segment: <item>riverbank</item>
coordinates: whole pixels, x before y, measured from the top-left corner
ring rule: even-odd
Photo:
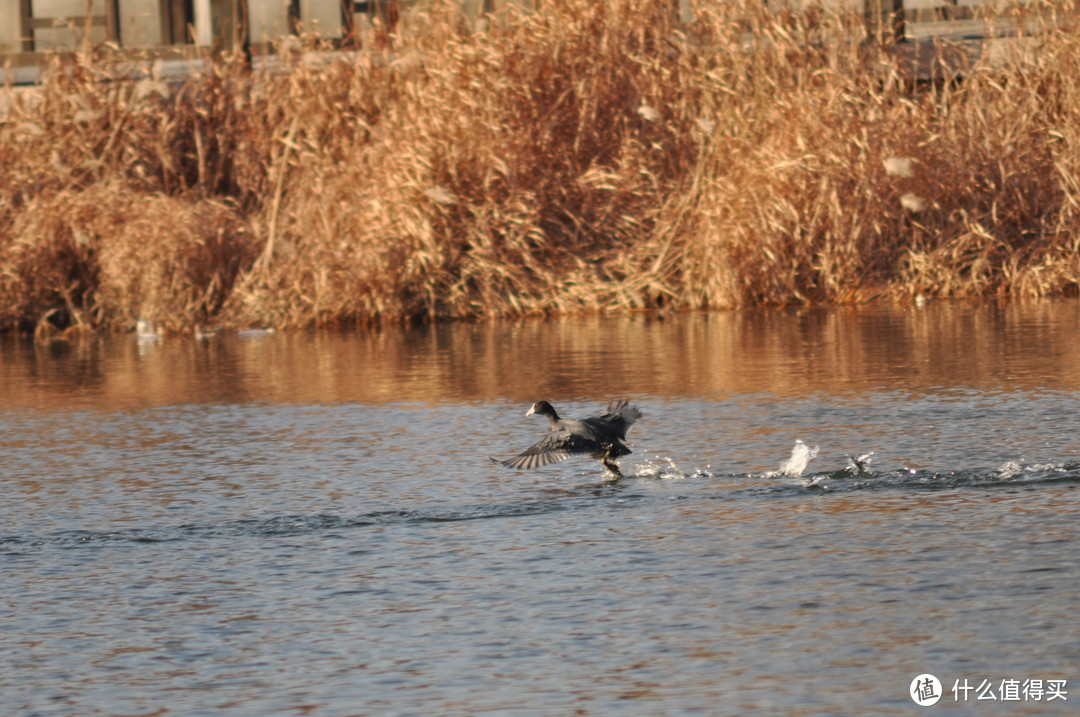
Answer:
[[[1014,49],[1009,61],[961,68],[964,79],[917,86],[884,42],[867,42],[860,18],[826,14],[776,15],[754,6],[711,8],[687,28],[646,1],[604,5],[573,1],[467,30],[453,14],[412,17],[400,35],[369,37],[369,51],[323,63],[296,61],[284,72],[250,72],[240,60],[224,61],[176,87],[154,78],[101,82],[101,67],[88,59],[49,72],[33,102],[17,99],[0,128],[0,327],[33,328],[45,314],[95,329],[129,329],[142,318],[171,331],[219,325],[303,326],[578,311],[838,303],[940,296],[1046,296],[1078,293],[1080,273],[1080,35],[1067,30],[1079,14],[1069,6],[1056,29]]]

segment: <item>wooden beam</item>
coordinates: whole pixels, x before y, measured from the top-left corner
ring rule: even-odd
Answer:
[[[19,36],[21,44],[21,48],[23,52],[33,52],[35,48],[33,30],[30,24],[33,18],[32,0],[20,0],[19,5]]]
[[[121,41],[120,33],[119,10],[119,0],[105,0],[106,8],[106,32],[109,40],[115,42],[119,45]]]
[[[194,0],[194,44],[198,46],[209,47],[214,44],[213,21],[212,9],[210,0]]]
[[[160,45],[172,44],[172,34],[171,11],[169,0],[157,0],[158,9],[159,29]]]
[[[18,30],[22,52],[32,52],[36,50],[34,30],[62,28],[71,25],[86,27],[105,27],[107,40],[120,41],[118,0],[105,0],[105,13],[100,15],[69,15],[49,17],[35,17],[32,0],[20,0]]]
[[[84,26],[89,22],[90,25],[100,27],[108,27],[110,23],[108,17],[104,15],[95,15],[91,16],[81,15],[74,15],[70,16],[63,16],[51,18],[29,18],[26,25],[31,29],[53,29],[66,27],[69,23]]]

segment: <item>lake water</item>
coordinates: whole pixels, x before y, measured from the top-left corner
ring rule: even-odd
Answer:
[[[0,341],[0,566],[0,715],[745,715],[915,714],[1076,714],[1080,691],[1080,302],[916,308],[880,307],[485,323],[363,333],[301,333],[146,340],[123,336],[41,346],[8,337]],[[625,478],[613,482],[587,457],[528,472],[509,471],[487,459],[514,455],[543,435],[545,420],[524,414],[533,400],[548,399],[567,416],[595,413],[612,397],[629,397],[646,415],[629,431],[634,453],[621,460]],[[912,679],[925,672],[940,679],[941,702],[923,709],[908,695]],[[803,470],[780,471],[798,442],[818,451]]]

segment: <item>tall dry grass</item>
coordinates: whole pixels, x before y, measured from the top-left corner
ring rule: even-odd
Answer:
[[[145,317],[179,329],[200,323],[302,325],[653,307],[720,307],[934,296],[1027,296],[1075,293],[1080,285],[1080,43],[1074,2],[1025,8],[1024,13],[1055,13],[1057,27],[1014,49],[1008,63],[939,68],[942,81],[919,84],[883,39],[868,33],[861,17],[822,10],[770,12],[761,2],[701,3],[689,24],[650,0],[551,0],[534,12],[508,12],[471,24],[449,3],[406,17],[393,35],[375,27],[361,52],[346,56],[322,53],[317,37],[283,58],[279,71],[252,73],[240,59],[220,61],[178,88],[153,80],[101,81],[108,65],[88,58],[53,68],[37,94],[16,104],[0,128],[0,325],[29,325],[61,306],[77,323],[122,327]]]

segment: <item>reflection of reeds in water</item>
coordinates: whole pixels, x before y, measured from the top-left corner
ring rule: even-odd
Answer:
[[[963,80],[914,89],[883,43],[867,41],[861,19],[827,12],[776,13],[755,2],[701,3],[691,24],[679,24],[666,2],[564,0],[530,13],[505,12],[474,32],[449,5],[407,17],[394,37],[376,29],[359,55],[306,62],[301,54],[279,74],[250,73],[240,62],[224,61],[170,92],[157,80],[99,82],[108,65],[86,60],[53,68],[41,89],[17,102],[0,124],[0,326],[31,325],[67,300],[94,326],[132,327],[141,317],[170,330],[212,323],[299,325],[665,306],[710,307],[855,301],[881,296],[1043,295],[1074,291],[1080,283],[1080,218],[1080,43],[1067,31],[1049,32],[1006,65],[965,67]],[[1077,16],[1068,2],[1058,17]]]
[[[840,397],[858,409],[862,393],[880,391],[937,391],[949,386],[984,390],[1075,389],[1080,386],[1080,365],[1073,359],[1080,351],[1080,305],[1075,302],[964,306],[931,302],[923,309],[867,307],[683,314],[658,322],[639,317],[583,317],[378,330],[357,334],[287,332],[246,339],[228,333],[202,341],[167,336],[157,341],[107,339],[44,345],[4,338],[5,373],[0,388],[8,405],[71,408],[76,403],[103,410],[149,405],[258,401],[314,404],[461,403],[518,402],[518,417],[531,402],[544,398],[561,403],[582,402],[581,411],[614,397],[633,397],[651,422],[652,405],[668,396],[721,400],[768,393],[778,398]]]

